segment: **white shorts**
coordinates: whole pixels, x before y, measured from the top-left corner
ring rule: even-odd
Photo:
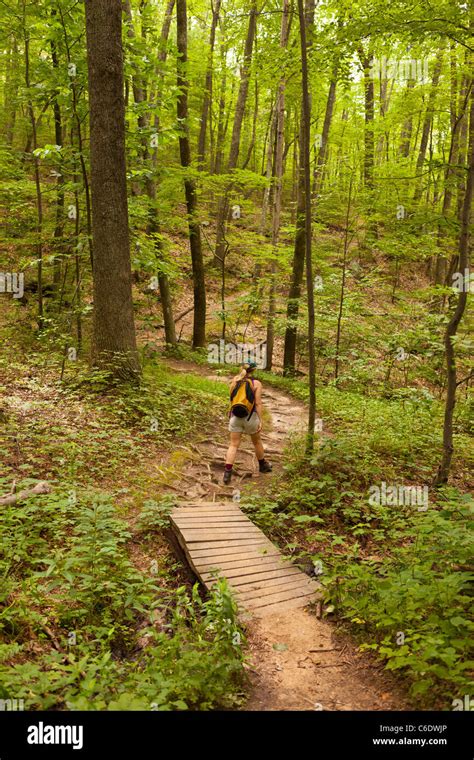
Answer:
[[[241,418],[231,414],[229,421],[229,431],[235,433],[243,433],[251,435],[256,433],[260,426],[260,420],[258,414],[254,411],[249,421],[247,417]]]

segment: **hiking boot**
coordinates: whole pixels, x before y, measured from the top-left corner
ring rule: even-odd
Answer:
[[[259,471],[264,473],[268,473],[272,471],[272,466],[267,460],[263,459],[259,461]]]
[[[232,472],[232,470],[226,470],[224,471],[223,482],[226,486],[227,485],[231,482]]]

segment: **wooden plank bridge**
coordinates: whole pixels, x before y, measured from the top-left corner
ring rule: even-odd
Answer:
[[[264,534],[242,511],[235,502],[197,502],[180,504],[171,513],[172,527],[192,569],[208,590],[215,584],[218,577],[225,577],[235,596],[241,612],[259,617],[304,606],[320,598],[319,584],[304,573],[280,553]]]

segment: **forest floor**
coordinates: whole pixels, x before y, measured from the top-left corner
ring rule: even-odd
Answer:
[[[410,706],[399,685],[370,654],[359,652],[350,637],[338,633],[335,624],[328,620],[318,619],[315,613],[305,608],[271,615],[245,622],[250,664],[250,691],[243,710],[408,710]],[[223,463],[227,442],[227,426],[223,423],[221,431],[211,438],[203,438],[192,446],[198,456],[183,467],[180,491],[188,498],[205,501],[231,499],[242,486],[254,493],[264,493],[272,476],[260,475],[250,439],[245,437],[237,458],[232,485],[227,487],[222,484]],[[303,404],[274,388],[265,387],[264,392],[265,421],[262,435],[267,456],[277,472],[291,433],[303,428],[306,420],[306,410]],[[209,375],[209,367],[201,367],[191,362],[168,360],[167,364],[175,371],[201,373],[209,379],[222,381],[222,376]]]

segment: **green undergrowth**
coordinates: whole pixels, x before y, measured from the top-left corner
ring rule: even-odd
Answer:
[[[236,606],[224,582],[203,602],[196,586],[190,591],[183,585],[177,588],[170,583],[171,568],[156,562],[150,575],[139,571],[129,558],[129,546],[133,538],[126,522],[118,517],[113,501],[107,494],[78,489],[59,490],[28,499],[22,503],[2,508],[0,551],[0,698],[24,700],[25,709],[168,710],[227,708],[241,703],[244,683],[244,639],[237,622]],[[162,528],[164,512],[148,502],[138,529],[141,535]],[[2,492],[8,487],[7,479],[0,478]]]
[[[225,384],[187,373],[174,372],[159,362],[149,361],[145,364],[143,382],[139,387],[121,386],[106,392],[104,387],[105,379],[101,372],[92,372],[78,361],[74,375],[70,374],[61,383],[54,366],[46,368],[29,356],[30,368],[20,362],[12,364],[6,355],[0,358],[0,371],[5,370],[5,381],[1,387],[0,452],[4,465],[3,473],[17,476],[59,480],[75,478],[92,485],[112,479],[118,473],[123,479],[134,480],[136,473],[144,469],[143,463],[156,449],[171,450],[177,441],[184,441],[195,429],[210,430],[226,411],[227,389]]]
[[[192,589],[167,544],[168,516],[174,499],[163,495],[170,472],[166,458],[196,430],[210,430],[226,407],[227,391],[225,384],[173,370],[154,359],[146,359],[141,387],[123,385],[109,389],[105,374],[92,371],[80,360],[68,366],[61,383],[59,358],[38,353],[12,353],[6,350],[0,358],[0,495],[10,491],[14,480],[17,491],[45,479],[52,491],[1,509],[0,537],[0,699],[24,699],[25,709],[100,709],[188,710],[227,709],[240,705],[244,698],[245,640],[237,622],[235,604],[224,582],[203,600],[196,586]]]
[[[412,389],[410,393],[400,391],[398,398],[387,399],[368,396],[358,392],[338,390],[333,384],[317,388],[316,395],[317,416],[322,419],[322,431],[334,431],[337,435],[337,446],[344,448],[366,462],[370,482],[376,477],[384,475],[386,479],[401,475],[408,480],[414,478],[422,482],[430,482],[441,455],[443,405],[421,389]],[[458,479],[465,478],[469,486],[469,477],[474,470],[474,448],[472,444],[472,436],[466,422],[470,407],[468,402],[460,398],[455,409],[453,475]],[[307,381],[287,378],[274,374],[264,372],[259,375],[263,381],[305,402],[309,395]]]

